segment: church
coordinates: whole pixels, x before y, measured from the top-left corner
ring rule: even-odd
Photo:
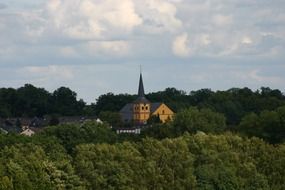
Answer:
[[[138,96],[136,100],[134,102],[126,104],[120,111],[120,113],[122,120],[126,123],[133,123],[136,125],[146,125],[148,120],[151,116],[157,116],[160,120],[160,121],[164,123],[169,120],[173,118],[174,113],[166,104],[159,102],[155,103],[151,103],[145,96],[143,81],[142,73],[140,73],[139,85],[138,92]]]

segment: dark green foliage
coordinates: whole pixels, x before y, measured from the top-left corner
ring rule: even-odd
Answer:
[[[85,104],[82,100],[77,101],[76,96],[78,95],[77,94],[68,88],[64,87],[61,87],[54,91],[52,95],[53,105],[53,113],[61,114],[66,116],[81,115],[82,115]]]
[[[15,145],[13,144],[22,143],[27,143],[31,142],[31,139],[25,136],[14,134],[13,133],[3,134],[0,133],[0,149],[4,148],[6,146]]]
[[[92,122],[88,122],[81,125],[70,124],[48,127],[41,133],[40,132],[39,136],[48,137],[55,137],[62,146],[70,153],[72,152],[76,145],[84,143],[104,143],[102,142],[110,143],[114,143],[116,140],[116,134],[112,131],[110,127],[104,124],[99,124]]]
[[[231,190],[240,189],[251,190],[260,189],[265,190],[274,189],[279,190],[283,189],[285,185],[284,180],[284,146],[276,147],[269,145],[258,139],[251,139],[243,138],[229,134],[221,135],[206,135],[202,132],[195,135],[186,134],[182,137],[175,139],[167,139],[160,141],[152,139],[145,139],[141,142],[137,143],[131,143],[127,142],[120,144],[111,145],[105,144],[91,144],[78,146],[76,150],[75,163],[76,170],[82,178],[86,180],[87,184],[94,189],[199,189],[218,189]],[[269,162],[276,158],[276,163],[272,164]]]
[[[198,131],[202,131],[207,133],[210,132],[216,133],[224,131],[226,127],[225,122],[225,118],[222,114],[216,113],[208,109],[204,109],[198,110],[197,108],[191,107],[193,108],[186,109],[176,114],[173,123],[173,127],[176,134],[179,135],[183,134],[185,132],[195,133]]]
[[[91,116],[93,108],[86,106],[84,100],[76,100],[76,93],[65,87],[61,87],[56,90],[52,93],[47,92],[44,88],[37,88],[30,84],[26,84],[25,86],[17,89],[8,88],[0,88],[0,117],[6,118],[9,117],[41,117],[47,114],[57,114],[66,116],[77,115],[81,115],[87,113]]]
[[[9,147],[6,147],[0,151],[0,189],[24,189],[22,190],[31,189],[44,189],[48,190],[57,189],[83,189],[82,183],[77,175],[75,175],[69,160],[65,160],[65,162],[57,163],[50,161],[41,147],[30,144],[17,144]]]
[[[159,123],[161,124],[156,124],[150,125],[152,126],[148,128],[144,130],[143,129],[141,136],[144,137],[152,137],[157,139],[172,138],[176,136],[177,136],[174,130],[172,123]]]
[[[93,103],[90,104],[92,105],[85,105],[85,106],[83,110],[83,115],[88,116],[95,116],[96,115],[95,108],[95,104]]]
[[[280,143],[285,141],[285,106],[284,106],[272,111],[262,111],[259,115],[252,113],[244,117],[241,122],[238,130],[243,133],[250,136],[254,136],[262,138],[272,143]]]
[[[278,90],[263,88],[259,91],[254,92],[247,88],[240,89],[236,88],[225,91],[212,92],[208,89],[193,91],[189,95],[174,88],[170,88],[165,91],[149,94],[148,98],[154,102],[164,102],[173,108],[177,113],[173,121],[164,124],[160,123],[154,118],[150,119],[152,125],[137,136],[128,134],[118,135],[105,123],[86,122],[81,124],[69,124],[47,127],[42,132],[31,137],[26,137],[21,135],[0,133],[0,189],[89,189],[161,189],[228,190],[234,189],[249,190],[285,189],[285,118],[284,95]],[[61,87],[52,94],[29,85],[18,89],[0,89],[0,113],[2,117],[19,116],[27,116],[57,113],[59,115],[92,114],[101,112],[100,117],[111,125],[117,126],[121,125],[117,112],[124,104],[132,101],[134,96],[109,94],[101,96],[96,104],[86,106],[84,102],[76,100],[76,94],[67,88]],[[235,135],[225,131],[239,132]],[[232,127],[241,122],[237,127]],[[24,106],[18,109],[20,105]]]
[[[82,145],[77,147],[76,156],[75,158],[76,168],[79,173],[88,183],[93,189],[190,189],[195,186],[195,178],[193,175],[193,169],[192,167],[193,159],[185,143],[179,140],[170,140],[162,142],[148,139],[138,144],[134,144],[126,142],[121,144],[111,145],[104,144],[98,145]]]
[[[120,115],[119,112],[114,112],[106,111],[102,111],[104,112],[100,112],[99,117],[102,121],[106,122],[111,126],[117,128],[119,128],[123,126],[124,125],[123,123]]]
[[[268,174],[261,171],[258,162],[260,158],[258,147],[260,146],[266,147],[266,151],[269,151],[274,148],[259,140],[255,139],[245,139],[229,134],[217,136],[211,135],[207,135],[200,133],[194,136],[186,135],[184,137],[189,144],[189,150],[196,156],[195,165],[195,174],[197,178],[198,185],[198,189],[270,189],[269,181],[267,176]],[[267,167],[271,164],[266,164],[262,167]]]
[[[27,116],[31,117],[36,116],[41,116],[49,111],[49,105],[50,95],[47,91],[42,88],[37,88],[29,84],[24,85],[26,86],[17,89],[17,95],[16,104],[14,108],[16,113],[15,112],[16,116]]]
[[[52,114],[50,119],[49,122],[49,126],[54,126],[59,124],[60,123],[59,118],[59,116],[55,114]]]
[[[77,100],[77,96],[75,92],[66,87],[60,87],[52,93],[50,93],[41,88],[37,88],[27,83],[25,86],[17,89],[7,88],[0,88],[0,117],[18,117],[27,116],[31,117],[58,114],[62,116],[89,115],[88,116],[98,115],[102,112],[118,112],[125,104],[135,101],[136,95],[123,94],[115,95],[112,93],[108,93],[100,96],[95,103],[88,105],[82,100]],[[224,113],[228,125],[238,125],[242,118],[249,113],[259,113],[262,111],[267,110],[271,111],[281,106],[285,105],[285,97],[280,90],[272,89],[265,87],[261,87],[261,89],[254,92],[248,88],[233,88],[226,91],[220,91],[214,92],[209,89],[203,89],[195,91],[192,91],[188,94],[184,91],[173,88],[167,88],[163,91],[146,94],[147,98],[152,102],[165,102],[175,113],[192,106],[200,108],[208,108],[216,112]]]
[[[226,118],[227,125],[237,125],[244,116],[251,112],[258,113],[264,110],[273,110],[285,104],[285,97],[280,90],[273,90],[269,88],[262,87],[260,91],[256,91],[254,92],[248,88],[233,88],[226,91],[220,91],[214,92],[209,89],[203,89],[195,91],[191,91],[189,95],[184,91],[178,90],[174,88],[168,88],[163,91],[156,92],[147,94],[146,97],[152,102],[163,102],[171,108],[174,112],[178,112],[191,106],[195,106],[199,108],[208,108],[216,112],[223,113]],[[121,95],[116,95],[109,93],[99,97],[95,106],[96,112],[105,111],[117,112],[127,103],[132,102],[135,98],[135,96],[120,94]]]
[[[187,96],[185,91],[174,89],[176,88],[167,88],[163,91],[161,91],[148,94],[147,97],[151,102],[161,102],[165,103],[172,109],[176,112],[182,109],[184,109],[192,105],[192,99],[188,96]]]
[[[150,116],[150,117],[147,122],[149,126],[150,125],[162,123],[160,119],[159,115],[154,115]]]
[[[134,101],[136,97],[137,96],[125,94],[114,95],[113,93],[108,93],[103,95],[102,95],[98,98],[95,106],[96,114],[98,114],[105,111],[117,112],[126,104]]]
[[[200,190],[209,189],[226,190],[230,189],[253,190],[257,189],[264,190],[285,190],[285,143],[275,146],[268,144],[262,140],[255,138],[250,139],[227,133],[220,135],[211,135],[200,132],[193,134],[187,133],[177,138],[158,140],[150,138],[144,138],[136,142],[132,139],[127,139],[123,142],[119,142],[121,139],[105,125],[90,122],[80,125],[60,125],[47,128],[41,133],[32,137],[27,137],[16,135],[6,135],[0,134],[0,189],[105,189],[187,189]],[[169,135],[166,131],[171,130],[171,124],[157,124],[157,129],[165,136]]]

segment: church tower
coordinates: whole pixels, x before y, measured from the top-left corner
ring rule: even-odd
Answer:
[[[140,73],[139,85],[138,92],[138,98],[134,101],[133,106],[133,120],[135,124],[137,124],[141,125],[146,124],[148,119],[149,119],[150,115],[150,101],[146,99],[145,95],[143,82],[142,73]]]

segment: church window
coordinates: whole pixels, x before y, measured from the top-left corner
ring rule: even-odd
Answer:
[[[148,107],[146,105],[146,110],[148,110]]]
[[[142,106],[142,110],[144,110],[144,106]]]
[[[165,112],[166,111],[162,110],[162,114],[165,114]]]

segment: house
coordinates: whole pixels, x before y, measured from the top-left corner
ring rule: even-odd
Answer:
[[[136,128],[122,128],[116,129],[116,133],[119,134],[123,134],[121,133],[128,134],[140,134],[141,130],[142,129],[138,127]]]
[[[140,75],[138,92],[138,96],[137,98],[134,102],[126,104],[120,111],[121,119],[122,117],[123,122],[128,123],[134,123],[134,125],[146,125],[149,118],[153,116],[157,116],[163,123],[173,118],[174,112],[165,104],[161,102],[157,103],[151,103],[145,96],[142,73]]]
[[[0,134],[3,133],[4,134],[8,134],[8,131],[4,130],[5,129],[0,128]]]
[[[22,135],[29,136],[29,137],[33,135],[34,134],[36,133],[32,130],[33,129],[27,128],[20,133]]]

